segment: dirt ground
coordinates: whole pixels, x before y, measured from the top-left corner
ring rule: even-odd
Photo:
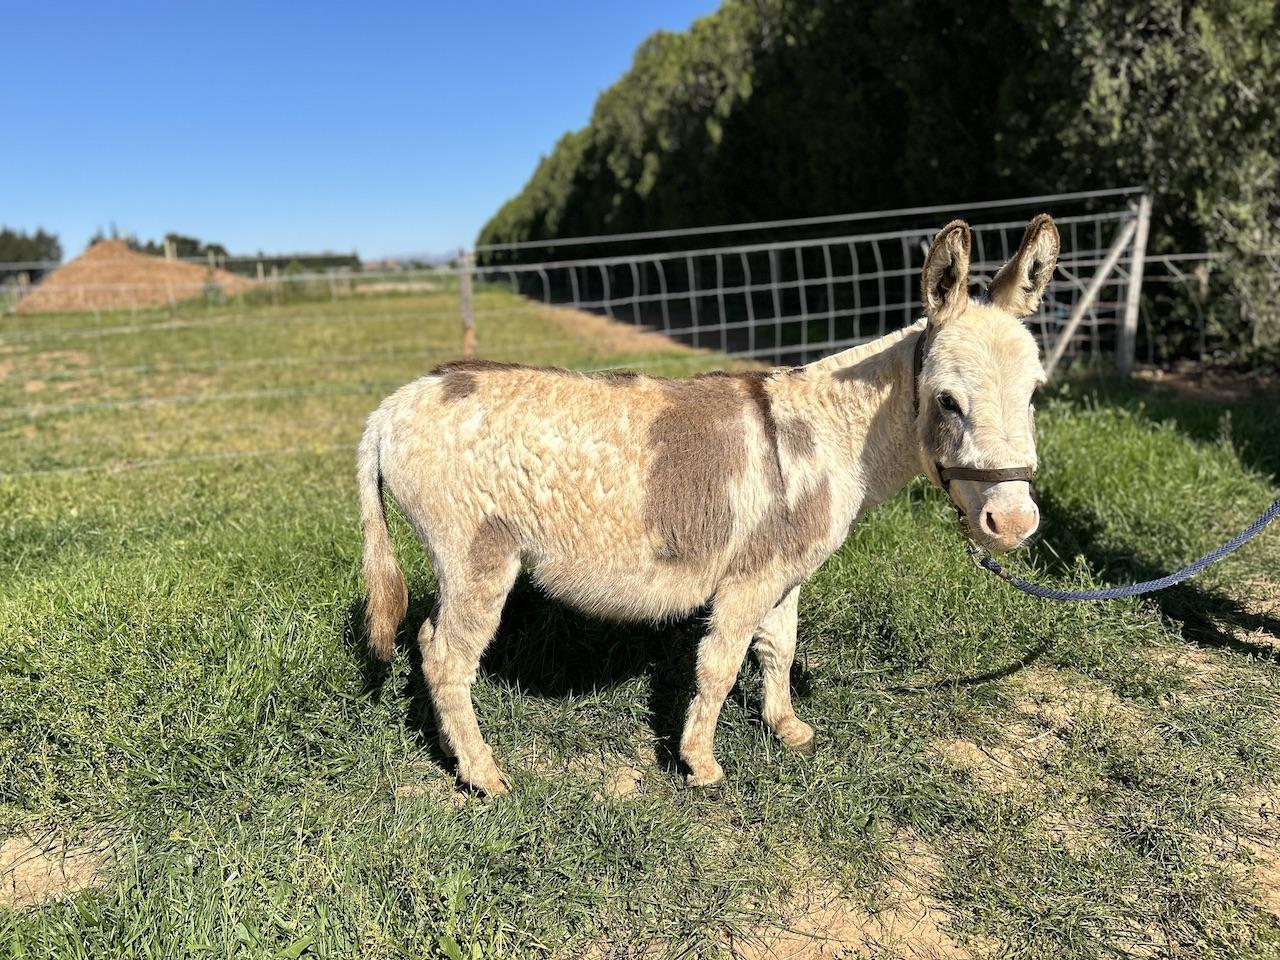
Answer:
[[[1133,376],[1137,380],[1169,388],[1188,398],[1221,401],[1234,401],[1262,392],[1280,391],[1280,376],[1263,372],[1242,373],[1216,370],[1194,361],[1183,361],[1166,368],[1143,367],[1135,370]]]

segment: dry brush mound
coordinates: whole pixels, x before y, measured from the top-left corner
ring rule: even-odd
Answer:
[[[213,284],[225,295],[233,295],[250,289],[254,282],[224,270],[142,254],[130,249],[124,240],[106,240],[98,243],[48,276],[19,301],[16,310],[26,313],[123,309],[160,306],[200,296]]]

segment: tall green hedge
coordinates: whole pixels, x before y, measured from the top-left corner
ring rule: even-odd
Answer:
[[[1216,269],[1209,347],[1241,358],[1280,344],[1280,36],[1278,0],[1151,0],[1123,5],[1099,0],[1013,0],[981,6],[962,0],[868,2],[864,0],[728,0],[684,33],[657,33],[642,44],[629,71],[599,98],[587,128],[566,134],[537,168],[523,191],[500,209],[480,233],[481,243],[719,223],[1145,183],[1156,196],[1151,247],[1157,251],[1225,251],[1232,257]],[[1168,346],[1184,347],[1171,320]]]

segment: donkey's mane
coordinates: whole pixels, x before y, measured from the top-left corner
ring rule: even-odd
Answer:
[[[887,350],[896,344],[920,331],[926,321],[922,319],[907,326],[891,332],[870,342],[860,344],[807,365],[801,368],[806,371],[828,371],[855,365]]]

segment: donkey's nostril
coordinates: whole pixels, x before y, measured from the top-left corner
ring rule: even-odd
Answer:
[[[992,509],[984,509],[981,515],[979,525],[982,533],[994,541],[1009,545],[1015,545],[1027,539],[1038,528],[1039,518],[1038,508],[1032,505]]]

